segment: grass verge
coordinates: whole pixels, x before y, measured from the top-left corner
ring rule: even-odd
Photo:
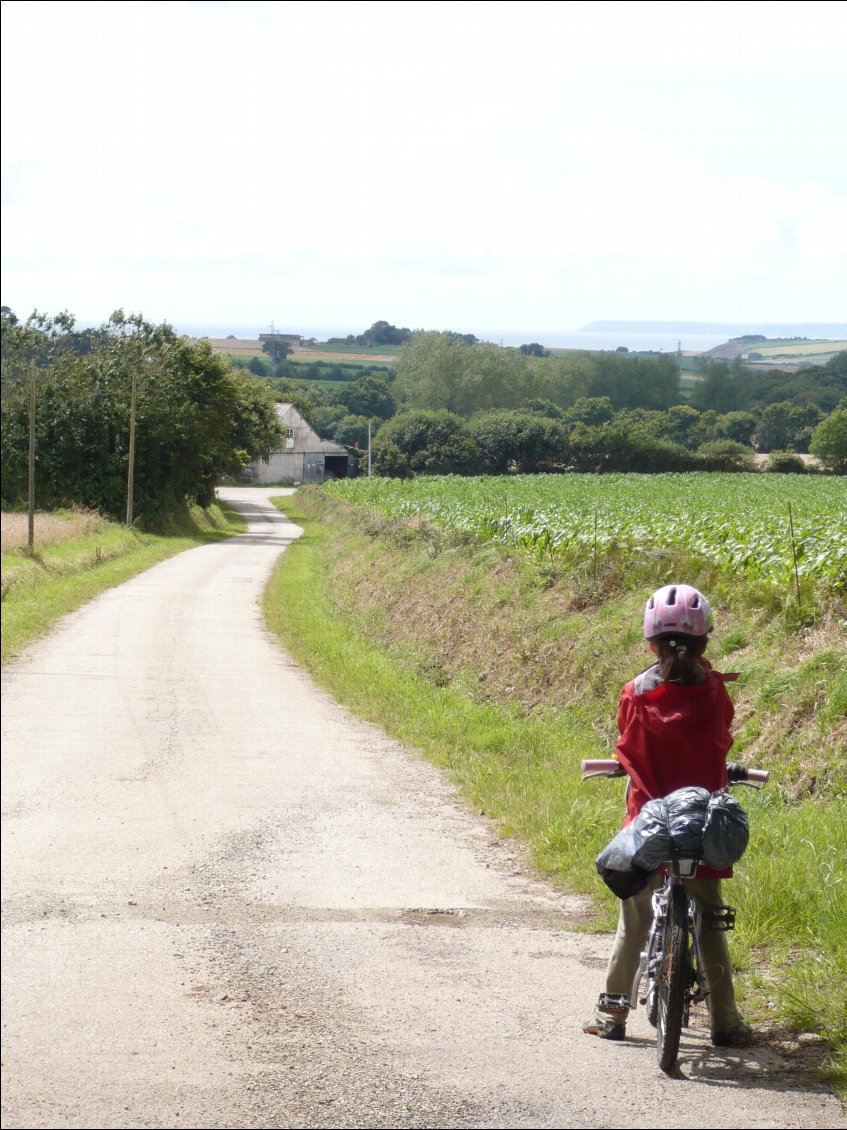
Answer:
[[[281,559],[265,597],[266,621],[290,650],[336,698],[442,766],[476,808],[527,844],[536,867],[560,885],[595,896],[594,928],[609,929],[618,905],[597,879],[592,860],[620,824],[622,788],[612,782],[580,782],[578,767],[582,757],[608,756],[614,744],[614,708],[621,683],[646,664],[640,632],[641,595],[610,584],[594,604],[567,579],[492,546],[434,546],[430,530],[385,530],[317,493],[301,492],[278,503],[307,532]],[[714,645],[716,666],[743,671],[736,695],[739,758],[771,768],[775,784],[760,794],[739,795],[751,813],[752,843],[728,891],[740,914],[733,945],[741,997],[750,1016],[759,1026],[817,1033],[833,1049],[825,1070],[841,1091],[847,1090],[847,972],[843,942],[847,925],[847,793],[843,761],[845,657],[838,624],[797,625],[781,613],[740,600],[736,616],[732,577],[721,581],[725,628]]]
[[[57,531],[64,518],[50,517],[51,540],[39,545],[32,554],[23,546],[2,552],[2,660],[4,664],[31,642],[47,633],[60,617],[74,611],[92,598],[163,560],[193,546],[221,539],[242,531],[246,527],[240,516],[225,504],[218,502],[206,509],[192,507],[170,519],[163,535],[149,534],[90,515],[83,524],[76,515],[66,518],[68,536],[62,537]]]

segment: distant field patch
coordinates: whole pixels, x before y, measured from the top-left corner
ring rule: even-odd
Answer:
[[[335,347],[330,345],[322,344],[315,347],[296,347],[291,355],[291,360],[314,361],[320,361],[324,360],[331,363],[346,361],[363,364],[370,362],[387,364],[396,361],[396,347],[374,347],[358,351],[348,345]]]
[[[248,359],[255,356],[262,356],[262,342],[252,339],[199,339],[208,341],[214,353],[235,356],[242,356]]]
[[[345,343],[334,344],[320,343],[316,346],[294,345],[288,359],[295,362],[325,361],[329,363],[337,363],[344,361],[362,365],[372,362],[385,364],[396,360],[397,347],[393,346],[359,347]],[[263,357],[262,341],[251,339],[227,339],[206,339],[215,353],[247,360],[257,356]]]
[[[751,344],[750,350],[766,356],[777,356],[781,357],[818,355],[831,356],[843,351],[847,350],[847,341],[807,341],[801,342],[784,341],[775,343]]]

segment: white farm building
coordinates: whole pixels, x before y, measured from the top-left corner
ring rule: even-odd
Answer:
[[[277,404],[276,408],[283,428],[283,448],[271,454],[269,459],[253,461],[245,467],[243,474],[258,483],[320,483],[329,478],[342,478],[348,476],[349,458],[347,449],[338,443],[322,439],[306,421],[294,406],[289,404]]]

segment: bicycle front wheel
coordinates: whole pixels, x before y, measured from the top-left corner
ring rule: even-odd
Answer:
[[[660,1068],[666,1072],[671,1071],[676,1064],[683,1021],[689,977],[688,918],[688,897],[683,887],[674,887],[668,907],[664,930],[663,945],[657,997],[657,1057]]]

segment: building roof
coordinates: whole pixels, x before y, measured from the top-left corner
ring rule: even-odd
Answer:
[[[303,417],[296,407],[288,403],[276,403],[276,410],[281,422],[294,430],[294,446],[285,450],[307,453],[321,453],[331,455],[349,455],[347,448],[333,441],[322,439],[319,435]]]

